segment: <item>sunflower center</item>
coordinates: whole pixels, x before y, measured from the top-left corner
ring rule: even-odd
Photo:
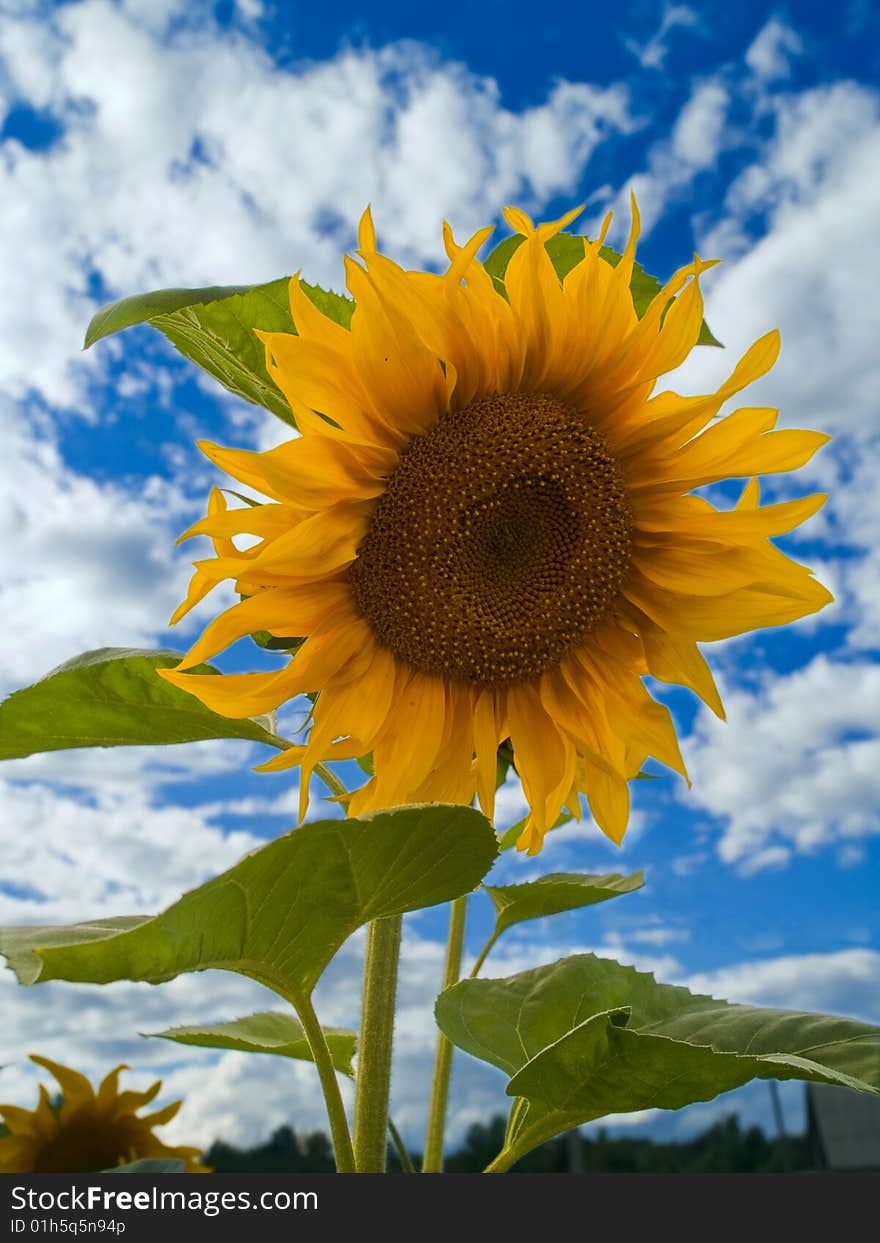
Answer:
[[[631,516],[622,479],[601,435],[578,413],[551,396],[508,394],[480,399],[461,411],[446,414],[431,431],[410,441],[389,479],[349,573],[355,603],[381,642],[400,660],[423,672],[486,687],[500,687],[535,676],[554,666],[605,617],[613,605],[629,565]]]

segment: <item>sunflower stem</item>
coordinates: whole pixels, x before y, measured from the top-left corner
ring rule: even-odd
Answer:
[[[402,924],[402,916],[385,916],[372,921],[368,928],[355,1101],[354,1153],[357,1173],[384,1173],[386,1166],[393,1030]]]
[[[304,1031],[318,1072],[329,1120],[338,1173],[356,1173],[355,1158],[345,1109],[336,1072],[325,1036],[309,997],[299,992],[290,998]]]
[[[448,1097],[453,1051],[452,1043],[441,1031],[438,1036],[424,1154],[422,1168],[422,1173],[441,1173],[443,1168],[443,1148]],[[462,896],[451,903],[449,928],[442,990],[446,990],[459,981],[460,976],[467,908],[467,896]]]
[[[319,762],[314,765],[314,772],[328,787],[336,798],[347,798],[350,793],[328,765],[322,762]]]
[[[388,1128],[391,1139],[401,1164],[402,1172],[410,1174],[415,1173],[415,1171],[412,1160],[401,1135],[392,1120],[389,1117]]]
[[[498,939],[500,933],[494,932],[483,947],[476,960],[469,976],[469,979],[473,979],[477,976],[489,953]]]

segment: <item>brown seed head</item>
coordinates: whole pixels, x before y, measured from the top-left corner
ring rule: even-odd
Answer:
[[[582,414],[544,394],[505,394],[480,399],[463,410],[446,414],[431,431],[412,440],[404,451],[376,508],[349,575],[354,601],[384,647],[412,668],[451,680],[486,687],[500,687],[531,678],[552,667],[606,616],[617,597],[631,557],[631,514],[620,473],[602,438]]]

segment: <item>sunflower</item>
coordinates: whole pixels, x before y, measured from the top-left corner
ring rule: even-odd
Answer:
[[[697,258],[677,271],[639,319],[630,289],[639,225],[636,203],[627,247],[615,267],[600,253],[611,217],[562,280],[545,247],[578,213],[537,226],[520,210],[506,209],[506,220],[523,238],[499,284],[476,258],[490,228],[460,247],[444,225],[449,267],[441,274],[404,270],[378,251],[369,210],[360,222],[358,262],[346,259],[347,285],[356,302],[349,331],[320,312],[294,276],[288,291],[297,334],[262,333],[269,373],[288,401],[301,435],[263,453],[200,444],[211,462],[269,500],[231,511],[215,489],[206,516],[184,535],[210,535],[216,556],[199,562],[176,622],[220,580],[231,579],[243,599],[213,621],[176,669],[160,673],[217,712],[236,717],[264,714],[302,692],[316,693],[308,738],[261,767],[267,771],[302,765],[301,816],[316,762],[373,755],[373,776],[349,798],[349,815],[411,802],[478,802],[492,817],[498,744],[509,739],[530,812],[518,846],[534,854],[564,806],[578,814],[582,792],[600,829],[620,843],[629,815],[628,783],[649,755],[687,777],[670,714],[647,693],[644,675],[688,687],[723,716],[714,680],[697,644],[792,621],[823,607],[832,597],[810,574],[769,542],[816,513],[824,495],[760,506],[757,475],[800,468],[828,437],[812,431],[773,431],[778,412],[748,406],[715,421],[722,404],[772,367],[779,349],[776,331],[755,342],[716,392],[696,397],[653,391],[658,377],[681,364],[697,341],[704,316],[699,277],[712,264]],[[257,629],[304,640],[281,671],[215,676],[186,672]],[[731,475],[747,480],[736,507],[722,511],[693,491]],[[236,536],[256,537],[248,548],[237,547]]]
[[[205,1173],[210,1171],[198,1163],[199,1149],[191,1147],[169,1147],[153,1134],[153,1128],[171,1121],[182,1105],[179,1100],[153,1113],[139,1117],[136,1111],[154,1099],[162,1086],[159,1080],[144,1092],[119,1091],[118,1078],[125,1065],[118,1066],[103,1079],[96,1093],[83,1074],[34,1054],[30,1059],[47,1070],[55,1077],[63,1096],[59,1107],[54,1106],[44,1085],[40,1086],[38,1103],[33,1112],[13,1105],[0,1105],[0,1113],[8,1132],[0,1138],[0,1173],[71,1173],[103,1170],[145,1158],[176,1158],[185,1162],[187,1173]]]

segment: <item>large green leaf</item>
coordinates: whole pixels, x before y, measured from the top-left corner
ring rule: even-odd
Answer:
[[[266,371],[264,347],[253,330],[295,332],[288,301],[288,276],[262,285],[160,290],[124,299],[99,310],[88,325],[85,340],[86,349],[102,338],[136,324],[149,324],[161,331],[182,354],[206,370],[226,388],[250,402],[265,407],[291,426],[295,424],[288,405]],[[354,307],[350,299],[302,282],[305,291],[322,312],[348,327]]]
[[[219,738],[237,738],[266,743],[282,749],[286,744],[257,720],[224,718],[202,705],[195,697],[156,676],[156,669],[175,666],[182,658],[179,652],[105,648],[83,654],[57,668],[33,685],[13,693],[0,707],[0,759],[18,758],[38,752],[81,747],[162,744],[172,744]],[[194,671],[214,675],[214,668],[202,664]]]
[[[880,1092],[880,1028],[845,1018],[734,1005],[678,987],[658,984],[652,976],[592,955],[582,955],[504,979],[466,980],[443,993],[436,1004],[437,1021],[449,1039],[470,1053],[503,1069],[509,1076],[508,1094],[528,1101],[494,1169],[504,1169],[544,1140],[604,1115],[654,1108],[675,1109],[695,1101],[706,1100],[755,1078],[803,1079]]]
[[[533,881],[509,886],[482,886],[493,902],[496,912],[496,922],[492,940],[496,939],[507,929],[519,923],[596,904],[633,891],[644,885],[644,872],[638,871],[629,875],[615,874],[594,875],[571,873],[547,874]]]
[[[143,1034],[170,1040],[185,1045],[227,1050],[272,1054],[300,1060],[313,1061],[312,1053],[303,1027],[293,1015],[274,1011],[258,1012],[232,1021],[196,1026],[180,1026],[160,1032]],[[352,1059],[356,1050],[357,1038],[356,1033],[348,1029],[325,1028],[324,1033],[334,1066],[339,1072],[349,1076],[353,1075]]]
[[[433,905],[468,893],[481,881],[497,854],[496,838],[487,820],[473,808],[428,804],[348,820],[320,822],[300,827],[246,856],[231,869],[190,892],[156,917],[137,916],[65,927],[0,929],[0,950],[23,985],[54,979],[104,984],[120,979],[159,983],[185,972],[214,968],[236,971],[259,981],[294,1003],[309,991],[343,942],[359,927],[373,919]]]
[[[587,239],[581,235],[562,232],[547,240],[546,249],[561,280],[582,259]],[[636,313],[640,319],[662,288],[661,282],[655,277],[647,273],[639,262],[634,262],[630,288]],[[525,239],[522,234],[516,234],[500,242],[487,258],[484,265],[500,291],[504,291],[504,278],[510,259]],[[722,344],[715,338],[704,319],[697,344],[718,346]],[[620,262],[621,254],[610,247],[602,246],[599,254],[614,268]]]

